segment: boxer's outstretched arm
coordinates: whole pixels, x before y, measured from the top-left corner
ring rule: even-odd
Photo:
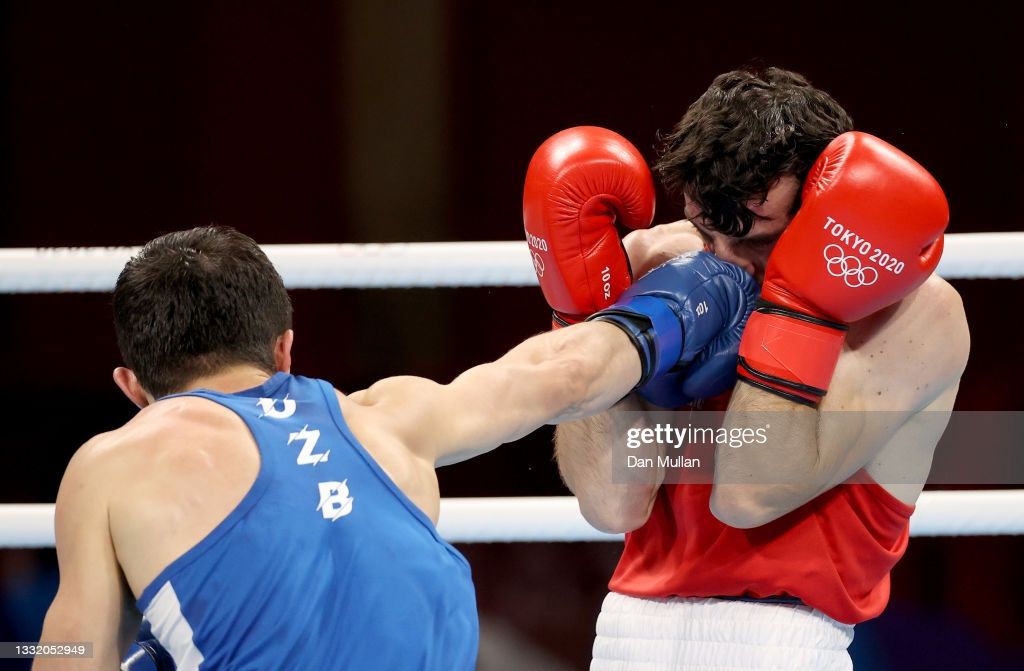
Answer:
[[[663,469],[638,469],[633,478],[646,477],[646,482],[616,483],[612,481],[612,454],[622,448],[627,429],[632,426],[647,427],[645,404],[637,395],[631,394],[610,410],[584,419],[560,424],[555,432],[555,453],[560,473],[567,486],[576,495],[582,515],[594,528],[611,533],[621,533],[634,530],[645,523],[650,514],[658,488],[663,480]],[[656,464],[664,449],[663,444],[643,444],[630,452],[641,458],[652,458]]]
[[[648,406],[638,395],[630,395],[609,411],[581,420],[559,424],[555,434],[555,451],[559,469],[565,483],[577,497],[582,514],[593,527],[612,533],[620,533],[634,530],[646,522],[663,479],[662,469],[638,469],[633,478],[649,478],[646,482],[612,483],[612,466],[613,450],[621,448],[626,430],[632,426],[643,428],[649,426],[644,411]],[[701,250],[704,244],[692,223],[684,220],[630,232],[622,241],[635,277],[642,277],[661,264],[688,252]],[[658,444],[646,444],[630,452],[639,457],[657,457],[663,450]]]
[[[90,642],[94,645],[92,658],[36,659],[32,667],[34,671],[74,670],[79,671],[118,669],[121,657],[139,626],[141,618],[131,603],[132,597],[119,567],[109,529],[104,483],[111,480],[99,473],[97,461],[102,458],[102,437],[97,437],[81,448],[69,463],[57,496],[55,522],[56,546],[60,577],[59,589],[47,613],[39,640],[43,642]]]
[[[636,347],[627,335],[613,324],[587,323],[531,337],[494,362],[471,368],[446,385],[415,377],[399,377],[382,380],[366,390],[351,395],[349,399],[371,410],[409,450],[442,465],[463,460],[524,436],[543,425],[584,417],[609,408],[638,384],[642,370]]]

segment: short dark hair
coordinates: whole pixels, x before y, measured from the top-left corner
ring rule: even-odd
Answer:
[[[677,198],[693,200],[700,206],[711,227],[730,236],[745,236],[752,226],[753,215],[746,206],[747,201],[764,198],[772,184],[783,175],[791,174],[803,181],[816,158],[835,137],[853,128],[853,120],[828,93],[815,88],[801,74],[773,67],[732,71],[718,76],[704,94],[691,105],[671,133],[663,136],[655,169],[669,194]]]
[[[292,307],[281,277],[259,246],[249,237],[229,227],[210,226],[169,233],[150,241],[126,265],[118,277],[113,295],[114,320],[118,343],[125,365],[134,371],[142,387],[157,398],[184,389],[191,380],[215,373],[229,365],[251,364],[272,374],[275,370],[274,349],[276,338],[291,327]]]

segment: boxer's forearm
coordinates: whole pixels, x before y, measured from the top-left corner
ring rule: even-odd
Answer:
[[[604,531],[616,533],[630,531],[642,525],[649,515],[654,498],[663,476],[660,469],[639,469],[630,475],[630,483],[615,483],[612,474],[612,461],[615,454],[621,454],[626,438],[626,430],[632,425],[646,423],[640,400],[632,394],[610,410],[588,418],[559,425],[555,436],[556,456],[560,472],[569,489],[577,496],[581,511],[590,524]],[[652,457],[652,463],[660,463],[657,459],[662,447],[657,444],[644,444],[639,449],[630,451],[637,457]]]
[[[636,347],[626,333],[616,326],[600,322],[589,322],[558,330],[541,336],[553,341],[551,348],[555,359],[563,358],[574,363],[565,368],[562,384],[570,392],[562,398],[561,409],[547,423],[555,424],[584,418],[606,410],[626,396],[641,381],[641,361]]]
[[[721,521],[734,527],[747,528],[759,526],[779,517],[821,493],[824,479],[820,473],[826,466],[819,453],[819,413],[817,409],[798,404],[740,382],[735,388],[724,423],[726,429],[756,429],[766,427],[767,442],[736,448],[723,444],[716,450],[716,468],[711,504],[712,511]]]

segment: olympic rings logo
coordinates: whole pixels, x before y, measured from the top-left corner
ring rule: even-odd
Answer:
[[[827,271],[834,277],[842,277],[847,286],[854,288],[873,285],[878,280],[878,273],[876,269],[869,267],[864,267],[859,257],[845,255],[843,248],[836,244],[830,244],[824,248],[823,253],[824,257],[827,262]],[[836,249],[830,253],[831,248]]]
[[[538,278],[543,278],[545,270],[545,266],[544,262],[539,253],[535,252],[533,255],[533,260],[534,268]]]

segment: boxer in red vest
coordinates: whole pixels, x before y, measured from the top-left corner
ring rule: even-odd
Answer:
[[[617,203],[651,178],[628,142],[610,143],[602,132],[578,133],[572,146],[546,146],[542,152],[581,170],[548,161],[548,173],[530,166],[524,208],[528,233],[543,229],[551,254],[561,255],[560,272],[540,279],[547,298],[563,321],[578,320],[614,301],[629,282],[676,255],[703,249],[752,275],[761,285],[761,298],[736,339],[723,335],[621,401],[617,410],[645,411],[683,407],[731,388],[724,422],[739,425],[751,412],[772,413],[772,429],[760,450],[717,446],[713,482],[664,484],[664,471],[652,467],[641,482],[612,482],[612,461],[623,442],[609,413],[560,425],[555,438],[559,468],[589,522],[602,530],[627,533],[625,548],[598,620],[592,669],[849,669],[853,625],[881,614],[889,597],[889,572],[907,548],[909,521],[946,421],[929,420],[951,410],[969,349],[969,334],[960,296],[935,273],[948,216],[947,202],[936,180],[910,157],[877,137],[852,131],[852,120],[833,99],[794,72],[769,69],[723,73],[688,110],[665,142],[656,169],[668,192],[682,203],[686,220],[631,232],[620,245],[613,226],[629,214],[610,206],[603,216],[577,217],[574,228],[563,220],[537,220],[529,200],[545,197],[540,184],[568,181],[580,204]],[[610,297],[589,290],[593,268],[621,268]],[[630,175],[608,186],[591,175],[618,161]],[[601,245],[578,245],[599,238]]]

